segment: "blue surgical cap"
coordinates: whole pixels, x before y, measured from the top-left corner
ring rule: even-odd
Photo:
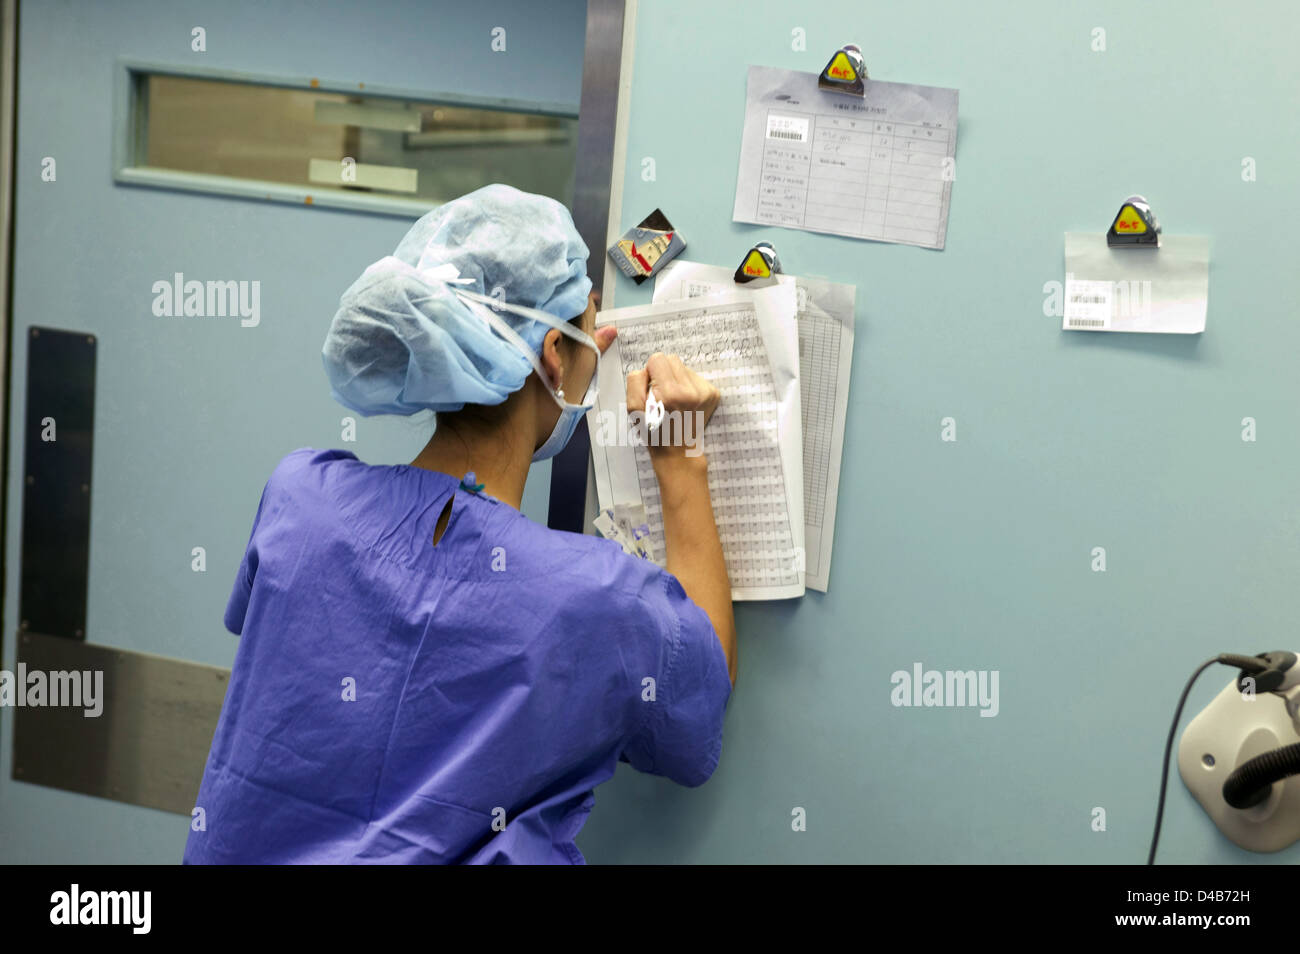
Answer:
[[[567,209],[556,200],[494,183],[438,207],[415,222],[393,254],[373,264],[344,292],[321,353],[334,399],[363,415],[389,414],[410,415],[421,410],[458,411],[466,404],[495,405],[522,387],[533,369],[528,358],[497,334],[451,290],[458,287],[545,312],[567,322],[585,313],[592,282],[585,272],[589,252]],[[549,326],[503,309],[497,311],[537,354]],[[432,268],[451,263],[471,283],[450,287],[427,274]]]

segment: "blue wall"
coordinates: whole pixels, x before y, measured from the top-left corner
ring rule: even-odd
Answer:
[[[222,628],[222,615],[265,480],[284,453],[301,446],[344,447],[373,463],[410,462],[432,433],[432,422],[390,418],[360,420],[355,444],[341,441],[342,408],[331,400],[318,353],[341,294],[365,267],[394,249],[411,220],[114,185],[112,178],[112,86],[118,57],[425,90],[579,104],[586,11],[584,0],[542,5],[513,0],[460,4],[422,0],[378,0],[368,4],[227,2],[41,2],[21,5],[13,321],[3,666],[12,670],[17,616],[27,333],[32,324],[87,331],[99,336],[87,638],[93,642],[225,666],[232,664],[238,641]],[[187,836],[187,818],[12,781],[12,711],[0,711],[0,862],[178,862]],[[152,284],[178,271],[193,279],[261,281],[261,324],[243,329],[237,321],[154,318]],[[530,475],[523,510],[545,522],[550,464],[541,464]],[[490,30],[507,29],[507,54],[490,53]],[[41,161],[48,155],[57,160],[57,182],[41,182]],[[190,52],[190,30],[206,28],[207,53]],[[207,550],[207,573],[191,571],[191,548]]]
[[[1164,739],[1183,683],[1201,661],[1219,652],[1296,648],[1300,530],[1294,483],[1300,462],[1294,236],[1300,205],[1296,6],[1278,3],[855,2],[707,4],[662,0],[640,4],[622,226],[660,205],[688,242],[687,258],[733,267],[758,237],[772,239],[789,273],[817,274],[858,285],[858,325],[830,592],[787,603],[739,605],[740,669],[717,773],[702,789],[686,790],[625,768],[602,790],[579,844],[590,862],[1144,862],[1152,830]],[[939,252],[731,223],[749,63],[818,73],[836,47],[859,42],[872,78],[960,89],[957,165],[946,250]],[[1044,282],[1064,280],[1063,232],[1105,231],[1122,198],[1135,191],[1150,198],[1167,234],[1210,235],[1212,259],[1208,331],[1193,337],[1065,333],[1043,313]],[[1245,853],[1223,838],[1183,786],[1173,766],[1159,861],[1187,863],[1300,862],[1300,845],[1274,856]],[[917,662],[938,670],[1000,670],[1000,711],[892,707],[890,675]],[[1231,679],[1221,668],[1201,677],[1185,722]],[[621,282],[618,305],[648,302],[651,289]],[[940,420],[956,417],[958,442],[940,442]],[[1258,442],[1240,440],[1244,416],[1258,419]],[[1090,571],[1094,546],[1107,548],[1107,572]],[[1259,181],[1242,182],[1242,157],[1255,157]],[[791,831],[792,808],[807,809],[807,832]],[[805,29],[808,52],[791,51],[791,29]],[[640,179],[644,156],[656,158],[657,182]],[[1091,51],[1092,28],[1106,29],[1107,51]],[[1091,831],[1092,808],[1106,809],[1107,831]]]

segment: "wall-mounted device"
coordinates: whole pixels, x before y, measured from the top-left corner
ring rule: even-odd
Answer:
[[[1300,773],[1300,667],[1294,652],[1265,653],[1271,668],[1253,675],[1244,670],[1185,728],[1179,748],[1178,765],[1183,781],[1225,836],[1248,851],[1278,851],[1300,839],[1300,779],[1287,781],[1288,776]]]
[[[1278,651],[1251,656],[1223,654],[1203,664],[1188,682],[1179,703],[1166,748],[1157,820],[1148,863],[1153,863],[1160,830],[1170,749],[1182,709],[1195,678],[1209,666],[1219,663],[1239,668],[1239,674],[1186,728],[1179,747],[1179,770],[1183,781],[1224,835],[1247,850],[1266,852],[1282,850],[1300,839],[1300,779],[1291,779],[1300,773],[1300,660],[1294,652]]]

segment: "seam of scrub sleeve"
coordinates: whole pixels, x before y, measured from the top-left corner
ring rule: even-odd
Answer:
[[[272,474],[265,482],[251,526],[244,553],[241,557],[240,566],[237,570],[237,577],[242,571],[247,586],[250,590],[254,583],[255,570],[248,566],[248,555],[257,540],[258,531],[261,527],[269,496],[271,492],[275,471],[273,470]],[[260,565],[260,552],[257,560]]]
[[[626,738],[620,752],[626,750],[628,742],[643,736],[647,731],[658,707],[656,694],[656,703],[649,706],[642,706],[646,711],[640,717],[636,725]],[[636,601],[644,607],[645,612],[641,614],[641,618],[657,619],[656,607],[639,594],[635,594]],[[662,639],[662,633],[659,626],[655,626],[653,635],[657,648]],[[640,683],[634,683],[633,695],[639,697],[639,692],[635,687]],[[651,764],[653,768],[655,753],[651,751]],[[667,684],[667,676],[665,672],[663,682]]]
[[[674,701],[673,692],[674,684],[672,679],[676,662],[681,646],[680,628],[681,624],[680,616],[672,605],[669,590],[669,574],[664,570],[660,576],[660,583],[665,599],[670,601],[668,607],[671,618],[671,623],[673,646],[663,677],[666,705],[656,707],[658,713],[651,713],[661,715],[660,724],[668,706]],[[652,766],[655,771],[659,769],[659,757],[658,744],[653,745]]]
[[[701,785],[711,777],[720,762],[722,743],[722,734],[720,731],[710,747],[707,767],[699,781],[682,782],[690,787]],[[705,611],[688,596],[682,587],[683,596],[704,615],[708,624],[709,637],[712,641],[709,647],[711,652],[716,647],[723,657],[725,673],[726,658],[711,619]],[[669,669],[670,674],[674,671],[676,658],[682,644],[680,633],[681,621],[680,616],[674,611],[677,642]],[[679,588],[681,582],[665,571],[662,578],[662,584],[667,595],[669,587],[675,582]],[[727,700],[723,707],[724,717],[733,687],[728,686]],[[729,674],[727,680],[729,685]]]
[[[283,464],[285,459],[300,451],[294,451],[282,459],[265,482],[253,520],[246,545],[235,574],[235,579],[222,616],[223,627],[230,633],[241,637],[252,598],[255,581],[256,570],[249,566],[249,554],[254,553],[258,567],[262,561],[258,542],[258,532],[262,525],[275,474]],[[235,628],[230,625],[231,609],[237,595],[240,597],[239,628]]]

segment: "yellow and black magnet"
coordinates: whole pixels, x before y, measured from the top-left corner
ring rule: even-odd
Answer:
[[[1132,195],[1125,199],[1107,234],[1107,245],[1112,248],[1127,247],[1140,247],[1159,248],[1160,226],[1146,199],[1139,195]]]
[[[868,77],[860,48],[854,44],[848,44],[834,54],[819,76],[818,89],[865,97],[865,81]]]
[[[745,283],[759,279],[769,279],[781,271],[779,260],[773,246],[767,242],[760,242],[748,251],[734,275],[735,283]]]

